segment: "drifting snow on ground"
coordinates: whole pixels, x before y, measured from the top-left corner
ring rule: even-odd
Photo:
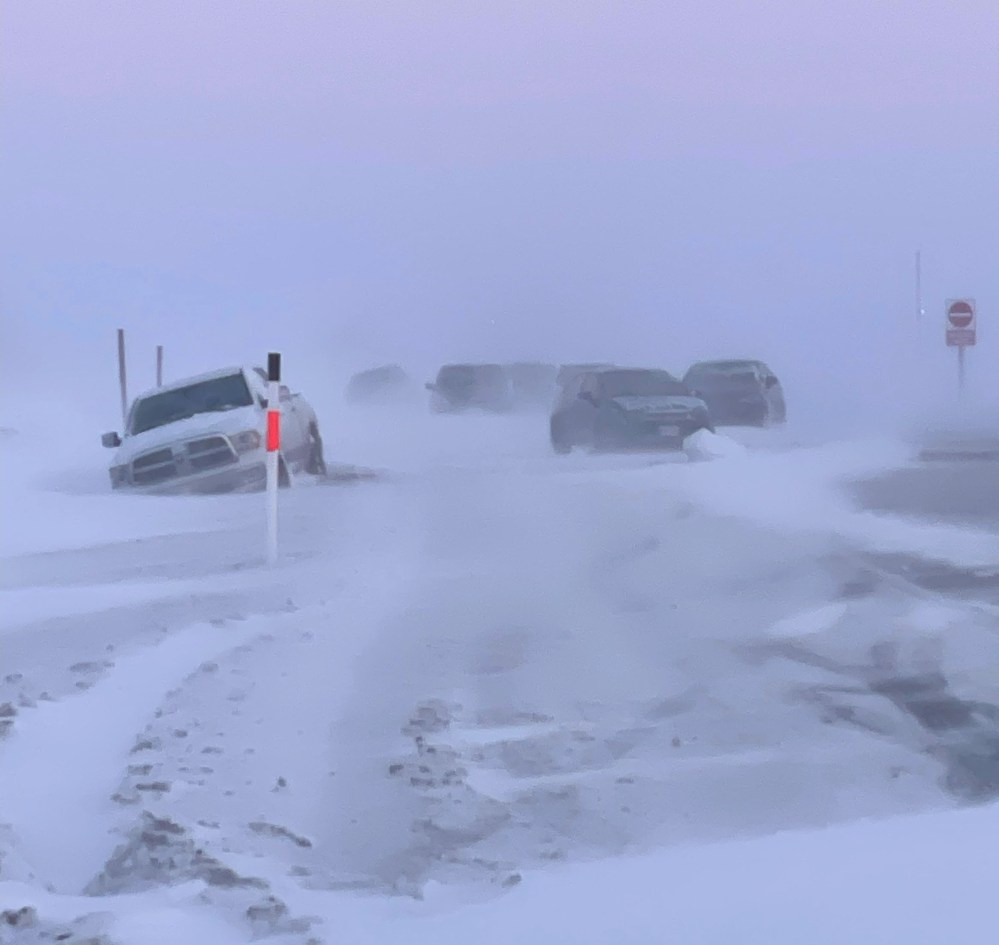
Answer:
[[[723,941],[741,940],[896,941],[899,884],[890,878],[921,837],[942,868],[954,863],[939,845],[949,829],[974,835],[974,815],[949,813],[865,826],[861,820],[948,809],[999,792],[996,609],[986,594],[945,593],[926,573],[968,574],[999,560],[995,534],[857,509],[840,484],[908,464],[911,452],[895,442],[803,444],[786,431],[698,436],[681,457],[552,457],[539,417],[396,417],[383,410],[378,431],[358,425],[337,446],[338,457],[387,469],[381,480],[290,490],[282,495],[282,563],[261,567],[263,508],[259,496],[183,499],[105,496],[24,475],[11,515],[21,515],[0,569],[8,605],[0,628],[0,904],[11,940],[121,943],[287,941]],[[845,900],[866,905],[866,926],[834,907]],[[58,522],[35,513],[57,501]]]

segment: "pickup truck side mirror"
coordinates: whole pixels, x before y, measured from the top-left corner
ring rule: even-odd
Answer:
[[[110,432],[102,435],[101,440],[103,448],[116,448],[120,446],[122,442],[121,438],[117,432]]]
[[[595,406],[596,404],[596,398],[591,392],[587,391],[579,392],[578,399],[579,399]]]
[[[767,389],[771,389],[777,386],[778,382],[777,376],[772,375],[768,375],[765,381],[765,386]]]
[[[432,382],[426,382],[424,386],[426,390],[431,391],[436,390],[436,384]]]
[[[281,401],[286,401],[291,400],[292,396],[290,389],[287,385],[280,385],[279,390],[279,397]]]

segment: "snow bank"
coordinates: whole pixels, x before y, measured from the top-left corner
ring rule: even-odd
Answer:
[[[320,941],[349,941],[354,945],[479,945],[547,945],[558,941],[581,945],[680,943],[684,945],[801,945],[842,945],[853,941],[865,945],[979,945],[994,939],[993,878],[999,866],[999,853],[992,839],[999,828],[999,808],[922,815],[696,847],[684,845],[655,854],[525,873],[517,885],[487,901],[470,904],[468,890],[430,884],[422,901],[388,900],[300,889],[288,880],[279,892],[293,910],[320,918],[324,926],[313,930]],[[107,933],[125,945],[153,945],[182,939],[186,945],[215,945],[242,940],[230,925],[207,913],[198,898],[199,885],[99,900]],[[59,897],[19,883],[0,881],[0,910],[32,905],[64,922],[99,905],[83,897]]]
[[[701,430],[686,439],[684,446],[685,450],[692,459],[702,460],[728,458],[746,456],[747,448],[730,437],[711,432],[707,430]]]
[[[688,945],[783,945],[843,945],[851,942],[866,945],[977,945],[994,939],[993,889],[999,854],[993,839],[999,826],[999,807],[924,815],[698,847],[682,846],[648,856],[579,865],[561,870],[525,874],[521,883],[508,894],[478,905],[460,905],[465,892],[438,886],[427,888],[424,902],[384,902],[282,890],[289,903],[306,913],[323,916],[329,940],[351,941],[355,945],[449,945],[570,942],[574,945],[681,943]]]
[[[660,483],[674,495],[679,492],[713,515],[728,515],[791,534],[816,533],[832,535],[873,552],[919,555],[965,567],[989,566],[999,561],[999,535],[951,524],[923,521],[857,509],[840,486],[849,481],[904,467],[911,462],[911,448],[900,441],[879,439],[834,443],[782,452],[717,449],[716,462],[668,468],[668,481]],[[706,448],[716,448],[721,439],[704,433]],[[646,488],[648,482],[635,480],[636,487]]]

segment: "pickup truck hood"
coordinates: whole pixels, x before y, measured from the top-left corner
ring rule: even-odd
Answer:
[[[215,433],[232,434],[251,429],[262,429],[263,414],[254,404],[225,411],[200,414],[126,437],[116,453],[116,465],[128,462],[138,454],[179,441]]]
[[[653,414],[658,414],[682,412],[692,412],[704,407],[703,401],[692,396],[674,395],[663,395],[649,396],[629,395],[611,399],[613,403],[630,413]]]

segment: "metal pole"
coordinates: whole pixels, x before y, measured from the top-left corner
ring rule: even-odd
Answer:
[[[163,384],[163,370],[164,350],[162,345],[158,345],[156,349],[156,381],[157,387],[161,387]]]
[[[921,251],[916,251],[916,313],[917,321],[922,319],[924,312],[922,300],[921,271]]]
[[[125,333],[123,329],[118,329],[117,333],[118,351],[119,379],[120,387],[121,407],[123,423],[127,420],[128,401],[127,396],[126,362],[125,349]]]
[[[959,398],[963,399],[965,391],[965,346],[961,344],[958,348],[958,390]]]
[[[266,464],[267,530],[267,560],[269,565],[275,564],[278,556],[278,504],[280,437],[280,354],[271,352],[268,356],[268,386]]]

